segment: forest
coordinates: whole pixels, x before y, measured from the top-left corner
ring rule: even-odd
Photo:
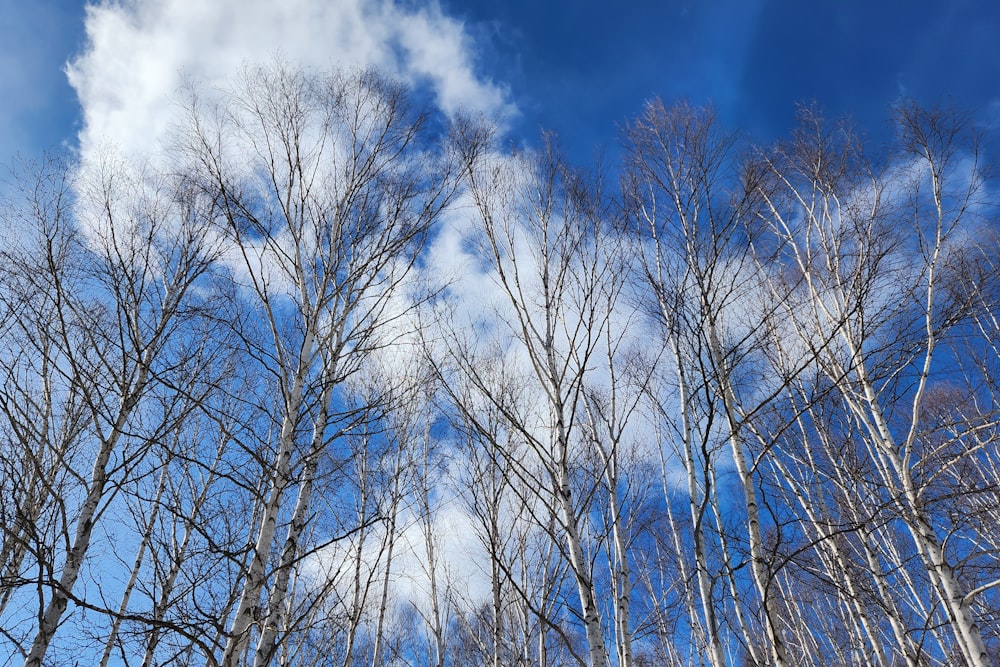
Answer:
[[[279,62],[244,69],[226,89],[178,92],[184,118],[160,153],[136,158],[107,147],[96,159],[59,155],[13,167],[0,227],[0,665],[376,667],[1000,666],[1000,195],[989,171],[982,130],[959,111],[902,102],[894,109],[892,139],[884,146],[808,105],[788,138],[763,147],[717,121],[710,108],[653,99],[624,124],[613,162],[571,165],[553,135],[516,147],[488,120],[432,111],[410,87],[373,69],[314,71]]]

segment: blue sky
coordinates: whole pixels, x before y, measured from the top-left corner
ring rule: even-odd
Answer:
[[[616,141],[615,127],[652,95],[714,103],[727,124],[746,130],[761,142],[783,135],[793,123],[796,103],[816,100],[829,115],[850,114],[858,126],[874,134],[884,131],[888,108],[903,94],[922,102],[952,104],[987,116],[1000,100],[1000,2],[968,0],[933,2],[922,0],[734,0],[631,2],[611,13],[606,3],[593,0],[563,2],[447,0],[449,11],[492,27],[489,61],[514,87],[528,126],[535,124],[559,128],[575,141]]]
[[[783,135],[793,123],[796,102],[816,100],[829,115],[850,114],[858,126],[874,137],[886,131],[887,108],[904,94],[924,103],[950,104],[972,111],[980,123],[1000,123],[1000,7],[1000,2],[985,0],[928,1],[924,0],[850,0],[806,2],[799,0],[735,0],[628,2],[611,10],[607,2],[550,0],[442,0],[439,13],[464,33],[462,44],[477,74],[504,91],[510,104],[505,113],[515,138],[533,141],[541,128],[556,130],[573,158],[585,160],[601,147],[614,147],[620,126],[651,96],[713,103],[726,123],[763,142]],[[61,144],[75,145],[83,124],[79,100],[64,73],[64,65],[87,49],[82,0],[0,0],[0,162],[7,162],[15,151],[30,155]],[[137,0],[136,6],[169,2],[183,6],[182,0]],[[322,5],[372,5],[358,0],[340,0]],[[324,13],[325,21],[337,22],[337,9]],[[411,11],[428,3],[404,2]],[[303,8],[316,3],[296,0]]]

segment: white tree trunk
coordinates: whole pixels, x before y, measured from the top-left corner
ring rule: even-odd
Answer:
[[[290,483],[291,460],[294,443],[296,421],[301,407],[307,362],[312,350],[312,336],[308,333],[303,343],[298,366],[283,411],[282,424],[279,437],[277,454],[271,472],[272,478],[259,523],[251,561],[244,581],[236,611],[229,628],[227,642],[218,665],[222,667],[237,667],[241,664],[248,645],[250,627],[259,619],[261,598],[266,580],[266,567],[277,529],[277,520],[284,494]]]
[[[329,408],[333,386],[329,381],[320,396],[319,412],[314,423],[312,438],[299,481],[299,487],[294,508],[282,549],[279,563],[274,576],[274,582],[268,595],[267,605],[268,613],[262,624],[255,654],[254,667],[265,667],[270,664],[277,647],[275,642],[282,625],[288,599],[289,584],[294,566],[299,556],[299,542],[306,526],[309,507],[316,472],[325,442]]]
[[[572,495],[568,470],[563,465],[559,471],[559,485],[557,491],[557,498],[568,553],[581,604],[582,615],[587,641],[591,667],[606,667],[607,657],[593,582],[589,574],[589,569],[584,553]]]
[[[24,663],[24,667],[40,667],[62,617],[68,606],[69,598],[75,586],[88,551],[106,487],[110,480],[108,465],[140,396],[146,385],[152,348],[147,348],[128,391],[121,399],[116,420],[107,436],[103,437],[92,469],[86,497],[76,517],[76,529],[62,568],[59,580],[42,615],[36,635]]]
[[[748,466],[743,448],[736,396],[730,382],[729,371],[722,352],[714,322],[708,321],[706,332],[710,354],[715,371],[729,430],[729,438],[735,469],[740,480],[747,513],[747,534],[751,557],[751,573],[763,607],[765,626],[774,667],[789,667],[783,641],[777,619],[779,615],[774,605],[774,597],[777,591],[773,588],[764,553],[755,483]]]

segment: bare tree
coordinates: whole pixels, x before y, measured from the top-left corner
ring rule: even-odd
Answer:
[[[662,329],[669,353],[667,363],[675,369],[674,399],[663,414],[669,418],[678,443],[676,451],[685,470],[694,555],[694,567],[711,665],[726,665],[726,651],[722,640],[706,540],[710,519],[718,524],[716,535],[723,558],[721,567],[731,575],[736,566],[717,501],[717,469],[722,464],[734,466],[746,521],[738,539],[745,540],[752,580],[760,606],[771,663],[787,666],[772,571],[766,551],[755,466],[747,451],[748,419],[765,404],[774,388],[765,386],[741,392],[741,374],[760,357],[760,319],[768,306],[760,301],[758,274],[752,251],[754,229],[746,223],[753,206],[753,189],[743,182],[735,137],[721,133],[710,111],[682,105],[670,108],[655,99],[628,130],[629,166],[626,195],[642,253],[642,267],[649,289],[650,308]],[[731,578],[729,589],[742,636],[754,662],[758,662],[735,579]],[[723,460],[721,446],[727,446],[728,456]]]
[[[228,667],[240,663],[257,626],[255,665],[269,664],[276,652],[294,566],[303,555],[301,538],[309,520],[313,490],[324,454],[345,434],[363,421],[370,406],[348,407],[346,380],[361,367],[371,350],[390,343],[382,328],[401,315],[391,308],[428,229],[455,190],[445,150],[432,150],[433,137],[423,116],[411,109],[408,90],[372,71],[312,75],[280,64],[247,70],[215,107],[192,96],[190,124],[183,137],[187,159],[197,172],[204,192],[213,199],[224,224],[218,230],[230,247],[231,272],[260,321],[243,334],[246,354],[272,379],[279,394],[274,415],[275,431],[266,463],[269,485],[255,529],[252,552],[220,662]]]
[[[607,469],[607,461],[586,451],[597,443],[606,460],[614,457],[615,443],[604,440],[608,435],[619,438],[623,409],[591,394],[592,427],[588,439],[585,412],[589,390],[598,386],[589,382],[603,338],[614,350],[616,331],[604,338],[623,276],[615,273],[615,245],[608,241],[600,200],[585,179],[567,168],[550,142],[539,155],[502,156],[480,141],[480,153],[467,156],[466,175],[477,221],[475,244],[497,287],[497,311],[481,314],[486,320],[472,325],[492,329],[500,356],[492,356],[499,366],[488,364],[466,337],[474,331],[454,331],[446,337],[447,361],[437,366],[466,422],[493,447],[505,447],[487,416],[501,417],[504,427],[527,445],[528,456],[501,448],[511,473],[534,492],[535,520],[545,527],[547,515],[556,518],[559,532],[552,535],[568,562],[579,599],[578,612],[587,642],[587,665],[606,665],[608,657],[593,563],[594,546],[588,538],[593,501]],[[622,650],[627,660],[629,648],[627,555],[617,552],[620,605],[617,609]],[[626,548],[622,533],[614,549]],[[613,491],[618,493],[617,477],[612,469]]]
[[[893,518],[908,534],[927,580],[913,584],[915,595],[928,584],[950,629],[960,660],[970,665],[992,665],[974,610],[975,586],[964,580],[959,563],[973,556],[958,524],[933,501],[943,477],[936,472],[967,463],[977,469],[988,443],[971,444],[964,434],[994,428],[994,410],[967,415],[959,429],[945,438],[932,419],[941,352],[970,316],[969,301],[949,287],[961,279],[952,260],[968,250],[965,234],[978,222],[982,190],[974,143],[963,142],[963,126],[956,115],[902,106],[897,117],[901,146],[896,162],[879,171],[871,166],[851,134],[831,132],[815,114],[807,114],[797,140],[765,162],[776,182],[775,196],[767,196],[767,216],[788,260],[785,274],[794,273],[800,286],[780,311],[783,333],[816,354],[816,366],[840,402],[848,441],[874,482],[864,486],[891,509]],[[897,612],[890,613],[897,644],[911,665],[918,659],[899,626]],[[877,558],[895,539],[890,530],[869,553],[874,573]],[[935,457],[959,440],[966,443],[944,461]],[[878,534],[868,530],[866,540]]]
[[[99,163],[82,165],[71,197],[64,177],[35,190],[28,213],[10,225],[21,231],[20,239],[3,249],[9,270],[3,288],[10,304],[17,298],[18,327],[38,343],[6,366],[18,383],[8,385],[5,403],[7,422],[36,461],[28,468],[42,485],[29,484],[27,491],[45,493],[31,501],[40,508],[57,507],[60,514],[50,541],[37,556],[39,576],[34,579],[40,605],[34,636],[24,654],[26,665],[40,665],[71,601],[86,606],[94,603],[75,597],[76,584],[86,565],[97,525],[130,480],[144,473],[147,455],[194,406],[189,379],[203,361],[196,344],[185,341],[198,306],[192,287],[200,283],[212,264],[214,250],[205,238],[205,220],[196,203],[167,179],[132,169],[108,154]]]
[[[539,151],[501,151],[491,129],[416,109],[410,89],[371,70],[316,72],[279,63],[244,69],[227,90],[189,90],[186,118],[159,170],[104,155],[101,160],[18,176],[21,198],[0,217],[0,498],[0,648],[31,667],[62,659],[72,646],[99,663],[245,665],[618,665],[989,666],[1000,660],[1000,263],[995,225],[996,201],[981,172],[975,136],[958,114],[901,105],[893,151],[876,157],[845,125],[831,126],[809,110],[791,141],[751,152],[720,128],[710,110],[652,101],[626,129],[622,200],[609,207],[600,177],[571,169],[548,136]],[[436,286],[440,248],[459,249],[465,274]],[[460,566],[476,581],[459,586]]]

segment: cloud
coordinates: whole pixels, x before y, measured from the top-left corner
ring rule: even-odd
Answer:
[[[436,105],[446,114],[464,110],[500,118],[515,113],[504,88],[477,73],[474,49],[462,23],[443,14],[436,3],[421,9],[397,5],[389,0],[215,0],[149,0],[105,1],[86,9],[87,48],[66,68],[84,112],[80,143],[83,156],[109,143],[128,155],[146,155],[161,148],[180,109],[175,100],[179,89],[190,80],[204,89],[225,88],[243,65],[274,60],[276,56],[307,68],[323,69],[373,65],[414,84],[429,86]]]
[[[360,604],[364,620],[373,626],[381,601],[379,591],[387,575],[390,583],[389,591],[390,616],[398,616],[408,607],[429,611],[432,606],[432,593],[439,595],[438,604],[448,606],[460,602],[472,610],[484,605],[490,600],[489,559],[473,518],[453,499],[434,508],[430,521],[426,521],[409,508],[402,509],[396,519],[396,534],[387,573],[388,539],[383,524],[317,551],[303,561],[303,574],[315,583],[330,587],[334,594],[330,601],[332,611],[337,604]],[[354,591],[356,571],[359,567],[363,582],[370,587],[368,591]],[[434,545],[434,585],[431,581],[432,568],[428,555],[428,536]]]

